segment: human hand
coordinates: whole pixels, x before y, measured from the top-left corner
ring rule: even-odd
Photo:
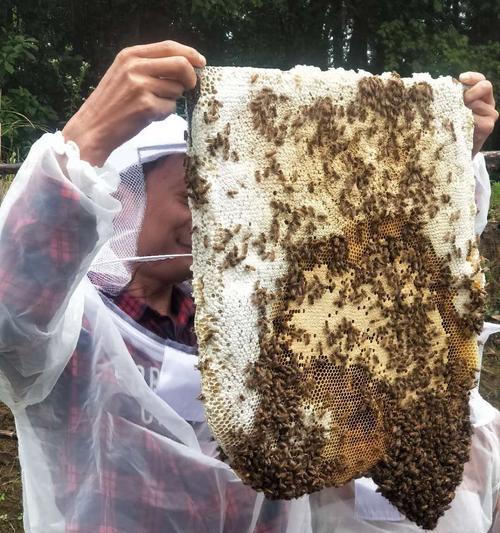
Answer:
[[[480,150],[487,138],[493,130],[495,123],[499,116],[495,108],[495,102],[493,94],[493,87],[490,81],[487,80],[483,74],[474,72],[466,72],[459,75],[459,81],[469,87],[464,91],[463,96],[465,105],[472,110],[474,119],[474,127],[472,156],[474,157]]]
[[[194,49],[172,41],[164,41],[156,43],[129,47],[120,51],[98,85],[81,107],[68,122],[62,132],[66,141],[72,140],[79,146],[81,159],[97,166],[102,166],[109,155],[114,149],[136,134],[152,121],[162,119],[175,111],[176,100],[186,90],[194,88],[196,81],[195,67],[203,67],[206,63],[205,58]]]

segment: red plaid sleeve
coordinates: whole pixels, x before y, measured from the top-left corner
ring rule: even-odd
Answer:
[[[80,194],[69,181],[63,182],[47,177],[40,186],[33,189],[28,187],[23,195],[13,205],[6,219],[1,236],[0,247],[0,301],[15,315],[23,315],[25,320],[30,320],[40,328],[45,328],[63,303],[80,270],[82,262],[93,249],[97,241],[96,221],[94,215],[84,210],[80,204]]]
[[[64,519],[67,533],[152,533],[158,531],[173,531],[173,523],[182,521],[186,531],[212,531],[211,525],[219,522],[222,512],[225,532],[239,531],[244,515],[253,512],[254,492],[238,483],[229,484],[224,495],[219,494],[219,485],[212,469],[189,460],[161,445],[165,437],[172,438],[160,425],[147,427],[141,419],[141,405],[131,396],[119,391],[111,364],[104,353],[102,359],[95,361],[94,333],[84,317],[76,349],[50,393],[41,401],[27,406],[26,413],[45,453],[46,463],[50,469],[57,505]],[[81,194],[70,181],[53,178],[38,170],[22,195],[18,196],[6,214],[0,237],[0,303],[13,318],[11,327],[2,327],[2,346],[14,346],[24,334],[27,345],[26,355],[42,357],[30,343],[32,339],[22,329],[26,323],[48,332],[55,316],[64,310],[65,302],[78,279],[83,273],[85,261],[94,248],[98,239],[95,216],[91,210],[83,208]],[[254,531],[277,532],[286,531],[287,515],[278,506],[264,505],[268,512],[262,512]],[[185,327],[192,318],[189,300],[180,298],[177,313],[179,327]],[[0,357],[0,368],[12,382],[19,378],[9,370],[15,366],[6,348]],[[44,367],[44,360],[38,362],[39,369]],[[182,517],[175,509],[182,509]]]
[[[86,261],[98,242],[97,222],[90,200],[65,177],[52,150],[52,137],[48,136],[41,140],[34,146],[0,208],[0,371],[7,380],[10,387],[4,387],[0,396],[7,403],[18,402],[23,398],[34,400],[47,393],[44,376],[54,375],[70,355],[71,338],[65,329],[65,344],[61,344],[57,353],[51,348],[51,340],[61,338],[62,318],[71,294],[86,271]]]

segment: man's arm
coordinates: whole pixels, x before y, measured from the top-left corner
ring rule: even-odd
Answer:
[[[102,165],[112,150],[136,134],[152,121],[163,119],[175,110],[176,100],[185,90],[194,88],[196,84],[196,75],[193,67],[203,67],[206,59],[194,49],[172,41],[165,41],[157,43],[135,46],[122,50],[104,76],[95,90],[63,129],[64,139],[75,141],[80,148],[82,158],[94,165]]]
[[[39,401],[50,391],[72,353],[80,332],[83,309],[84,285],[82,281],[92,260],[111,234],[113,217],[122,206],[111,195],[120,181],[112,168],[100,168],[112,150],[139,131],[152,120],[165,116],[174,109],[175,99],[183,90],[193,87],[196,81],[194,66],[202,66],[204,61],[195,50],[174,43],[167,42],[128,49],[120,53],[95,90],[61,133],[44,135],[33,147],[0,207],[0,397],[13,408]]]
[[[113,172],[97,171],[80,159],[76,145],[66,145],[60,132],[45,135],[35,143],[0,207],[0,396],[10,406],[38,401],[47,394],[74,349],[80,330],[83,307],[83,288],[79,286],[92,258],[111,233],[113,217],[120,210],[120,204],[110,194],[118,183],[118,177]]]

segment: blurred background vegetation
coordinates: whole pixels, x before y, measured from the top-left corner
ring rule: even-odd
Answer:
[[[196,47],[208,57],[209,64],[286,68],[297,64],[362,69],[375,73],[394,70],[405,76],[417,71],[456,76],[461,72],[471,70],[484,73],[494,84],[497,102],[500,98],[500,0],[246,0],[43,0],[0,0],[0,163],[22,162],[32,142],[44,132],[60,128],[82,103],[122,47],[170,38]],[[15,440],[0,440],[0,533],[22,531],[21,481]],[[492,204],[489,224],[482,238],[482,252],[489,260],[486,264],[489,295],[487,319],[500,320],[500,174],[492,173]],[[485,348],[480,386],[481,394],[500,407],[500,342],[492,339]],[[0,404],[0,430],[15,431],[14,423],[10,412]],[[499,123],[484,150],[500,150],[500,128]],[[11,176],[0,180],[0,199],[10,180]]]
[[[207,56],[210,64],[289,68],[297,64],[310,64],[322,67],[362,68],[375,73],[394,70],[405,76],[416,71],[426,71],[435,76],[450,74],[457,77],[461,71],[474,70],[482,72],[500,89],[500,9],[498,0],[328,0],[191,0],[98,0],[79,2],[66,0],[1,0],[0,5],[0,115],[2,147],[0,161],[13,162],[23,159],[31,143],[42,131],[60,128],[97,83],[119,49],[128,45],[167,39],[174,39],[196,47]],[[500,149],[500,127],[497,128],[485,149]]]

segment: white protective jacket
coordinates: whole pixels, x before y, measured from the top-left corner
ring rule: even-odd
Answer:
[[[93,259],[111,233],[113,218],[121,206],[112,196],[120,178],[111,167],[95,168],[80,160],[78,147],[58,134],[45,134],[33,147],[0,208],[0,399],[7,403],[15,415],[22,471],[25,530],[30,533],[75,532],[81,533],[222,532],[372,533],[379,532],[417,532],[420,528],[403,517],[376,492],[372,481],[363,478],[340,488],[332,488],[289,502],[267,500],[242,483],[229,466],[217,459],[216,446],[205,421],[190,415],[190,398],[194,401],[197,389],[191,365],[196,355],[188,348],[155,337],[132,321],[99,293],[85,276]],[[500,414],[481,398],[476,389],[470,398],[474,431],[470,458],[451,507],[439,521],[436,533],[499,533],[500,447]],[[154,391],[163,378],[163,398],[169,398],[169,378],[173,375],[186,382],[186,405],[169,404]],[[489,185],[482,155],[475,160],[477,177],[487,193]],[[484,194],[478,220],[478,230],[485,221]],[[182,359],[178,352],[184,352],[190,363],[181,377]]]

